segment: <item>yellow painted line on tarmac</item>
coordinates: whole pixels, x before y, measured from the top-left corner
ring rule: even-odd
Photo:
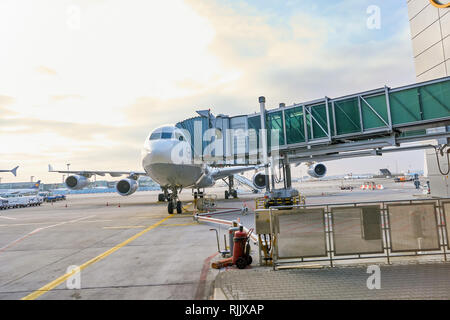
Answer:
[[[39,289],[24,297],[20,300],[34,300],[56,287],[71,277],[78,272],[99,261],[105,258],[124,246],[138,238],[147,232],[157,227],[167,220],[173,216],[169,216],[143,230],[125,241],[101,254],[94,258],[86,262],[79,267],[49,283]]]
[[[181,208],[185,211],[188,211],[187,207],[188,208],[191,204],[192,206],[193,202],[190,202],[188,203],[184,206]]]
[[[103,227],[103,229],[134,229],[145,228],[145,226],[111,226],[107,227]]]

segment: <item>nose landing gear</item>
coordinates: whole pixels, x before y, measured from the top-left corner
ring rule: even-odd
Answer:
[[[173,214],[176,209],[176,211],[179,214],[183,213],[182,212],[182,202],[179,200],[178,195],[178,191],[177,189],[173,189],[172,192],[172,194],[168,195],[168,212],[169,214]]]

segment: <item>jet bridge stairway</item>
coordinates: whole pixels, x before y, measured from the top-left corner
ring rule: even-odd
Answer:
[[[253,182],[249,179],[241,175],[237,174],[235,174],[234,177],[234,179],[240,183],[242,185],[250,190],[254,193],[258,193],[259,191],[259,190],[255,188]]]

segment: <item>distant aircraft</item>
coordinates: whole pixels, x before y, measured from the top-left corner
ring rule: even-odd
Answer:
[[[16,176],[17,170],[19,166],[16,166],[16,167],[10,170],[0,170],[0,172],[9,172],[13,174],[15,176]]]
[[[1,196],[10,195],[21,195],[33,193],[38,193],[41,181],[42,180],[38,180],[31,188],[13,189],[0,189],[0,194]]]
[[[344,179],[348,180],[349,179],[364,179],[373,178],[373,175],[368,174],[364,175],[356,175],[350,174],[345,176],[344,175]]]
[[[157,128],[149,134],[144,144],[142,155],[142,165],[145,172],[131,171],[86,171],[53,170],[53,166],[49,165],[49,172],[54,172],[70,174],[65,181],[68,188],[72,190],[78,190],[87,186],[90,178],[94,175],[104,176],[106,173],[113,177],[117,177],[128,174],[128,178],[117,181],[116,190],[120,195],[125,196],[133,194],[138,188],[137,179],[141,176],[148,176],[158,183],[163,191],[158,197],[159,201],[168,201],[168,213],[173,214],[175,209],[178,213],[182,213],[182,204],[177,195],[185,188],[197,189],[201,197],[200,189],[213,186],[217,180],[224,179],[246,171],[260,169],[263,165],[252,165],[221,168],[213,167],[203,163],[194,163],[192,156],[192,147],[185,134],[182,130],[174,126],[163,126]],[[262,172],[257,172],[253,177],[252,183],[256,189],[264,189],[266,184],[266,175]],[[326,172],[326,167],[320,163],[312,166],[308,173],[315,177],[322,177]],[[225,192],[225,199],[229,196],[237,197],[237,191],[232,188],[231,193]]]

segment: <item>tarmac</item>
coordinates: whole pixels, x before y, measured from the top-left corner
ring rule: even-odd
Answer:
[[[204,299],[209,296],[210,283],[215,275],[209,273],[209,258],[217,253],[215,236],[206,225],[196,224],[190,214],[168,215],[166,205],[156,203],[157,192],[140,192],[128,197],[122,197],[118,195],[69,195],[67,201],[35,207],[2,211],[0,218],[0,299],[198,299]],[[80,267],[79,279],[65,277],[72,265]]]
[[[107,300],[126,299],[178,300],[231,299],[345,299],[412,298],[449,298],[449,265],[438,261],[426,264],[410,264],[399,266],[381,266],[382,289],[370,293],[364,287],[368,276],[365,266],[307,269],[274,271],[270,268],[257,265],[258,259],[256,246],[253,251],[254,263],[250,269],[239,270],[232,268],[217,270],[211,268],[211,262],[219,258],[215,234],[209,230],[216,227],[220,232],[221,246],[226,227],[194,222],[190,213],[167,215],[166,203],[157,203],[157,192],[147,192],[138,192],[128,197],[110,194],[69,195],[65,201],[34,207],[8,210],[0,212],[0,299],[6,300],[27,299],[71,300],[86,299],[103,299]],[[340,181],[303,182],[298,188],[307,196],[307,205],[330,202],[343,203],[355,201],[417,198],[412,183],[396,184],[385,181],[387,189],[379,191],[342,191],[338,188]],[[218,196],[217,208],[240,208],[244,204],[251,210],[248,215],[234,214],[221,215],[221,219],[233,220],[239,218],[247,228],[253,227],[254,194],[240,192],[239,199],[223,200],[223,187],[206,190]],[[181,198],[186,205],[193,200],[189,189],[181,194]],[[362,181],[353,181],[352,183],[357,187]],[[70,273],[74,267],[80,272]]]

